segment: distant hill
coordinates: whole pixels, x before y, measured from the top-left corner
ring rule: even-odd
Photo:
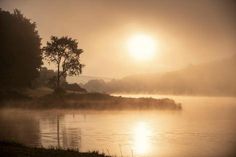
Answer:
[[[68,76],[67,78],[68,82],[73,83],[80,83],[84,84],[91,80],[100,80],[100,79],[105,81],[107,82],[112,80],[112,78],[105,77],[99,76],[95,76],[83,75],[79,75],[79,77],[72,77]]]
[[[188,95],[219,95],[226,96],[224,95],[232,96],[236,96],[236,55],[232,56],[232,57],[216,61],[198,65],[192,65],[185,68],[181,70],[169,72],[161,74],[146,74],[134,75],[126,77],[122,79],[116,80],[112,80],[108,82],[101,80],[90,80],[88,83],[84,84],[84,88],[85,88],[89,91],[110,92],[111,93],[117,92],[134,93],[152,93]]]

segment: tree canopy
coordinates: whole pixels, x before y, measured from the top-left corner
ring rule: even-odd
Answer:
[[[32,22],[21,14],[20,10],[16,10],[12,13],[0,9],[0,88],[3,89],[18,88],[30,86],[31,82],[38,76],[38,72],[40,67],[42,63],[42,55],[40,47],[41,43],[41,40],[36,29],[36,23]]]
[[[60,81],[61,77],[66,77],[67,75],[71,76],[76,75],[78,75],[82,73],[82,69],[84,65],[80,63],[80,54],[83,53],[83,50],[78,48],[78,41],[69,37],[65,36],[59,38],[55,36],[51,36],[51,41],[47,43],[45,47],[43,47],[44,57],[50,62],[48,63],[52,62],[56,64],[57,66],[57,88],[61,87],[60,86]]]

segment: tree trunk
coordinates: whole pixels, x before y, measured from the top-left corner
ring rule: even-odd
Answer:
[[[57,69],[58,67],[57,78],[57,88],[61,87],[60,86],[60,64],[58,62],[58,66]]]

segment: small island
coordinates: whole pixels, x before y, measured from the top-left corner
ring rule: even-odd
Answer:
[[[172,110],[182,110],[181,104],[177,103],[173,100],[168,98],[159,99],[149,98],[128,98],[120,96],[113,96],[108,94],[98,93],[71,93],[57,94],[53,93],[38,97],[32,97],[15,93],[14,95],[8,96],[8,99],[3,101],[1,107],[14,107],[18,108],[37,109],[69,109],[92,110],[167,110],[165,109]]]

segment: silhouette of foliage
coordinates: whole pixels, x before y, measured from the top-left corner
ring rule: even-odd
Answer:
[[[98,151],[86,152],[79,152],[78,150],[74,149],[67,149],[53,148],[55,147],[49,148],[42,148],[44,147],[38,148],[28,147],[22,144],[17,143],[13,141],[7,142],[9,141],[0,141],[0,155],[6,157],[4,156],[11,157],[16,157],[14,156],[21,157],[29,157],[27,156],[34,157],[53,157],[51,156],[58,157],[112,157],[107,155],[106,155],[103,153],[99,153]]]
[[[75,92],[86,93],[87,91],[83,88],[81,88],[79,84],[75,83],[70,84],[70,83],[65,82],[61,85],[67,90],[71,90],[69,91]]]
[[[56,63],[57,67],[57,88],[60,88],[60,81],[61,77],[67,78],[66,77],[67,75],[71,76],[76,75],[78,75],[82,73],[82,69],[84,65],[80,63],[80,54],[83,53],[83,50],[78,48],[78,43],[76,40],[66,36],[64,37],[59,38],[55,36],[52,36],[50,42],[47,42],[47,46],[43,47],[44,57],[50,62]]]
[[[30,86],[32,81],[38,76],[38,72],[40,67],[42,63],[42,58],[40,46],[41,44],[41,40],[36,29],[36,23],[32,22],[21,14],[19,10],[15,9],[13,13],[0,9],[0,48],[1,46],[0,55],[0,86],[1,90],[8,89],[8,90],[13,89],[17,89]]]

